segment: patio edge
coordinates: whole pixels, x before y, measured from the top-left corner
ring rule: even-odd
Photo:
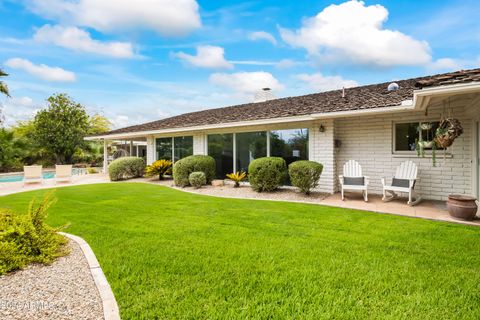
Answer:
[[[107,280],[93,251],[87,242],[82,238],[68,233],[60,232],[58,233],[77,243],[80,247],[86,259],[89,266],[90,272],[100,296],[102,303],[103,312],[105,320],[117,320],[121,319],[120,317],[118,305],[112,290]]]

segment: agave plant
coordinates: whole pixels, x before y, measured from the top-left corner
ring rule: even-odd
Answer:
[[[158,175],[159,176],[159,180],[163,180],[163,179],[166,174],[171,174],[173,162],[169,160],[161,159],[152,163],[152,165],[147,166],[145,172],[146,176],[154,176]]]
[[[234,187],[238,187],[240,186],[240,182],[244,180],[245,179],[247,175],[246,172],[240,171],[241,172],[231,173],[226,175],[226,177],[234,182]]]

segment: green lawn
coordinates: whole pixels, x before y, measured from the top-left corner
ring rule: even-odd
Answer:
[[[54,226],[72,223],[66,231],[85,238],[95,252],[116,296],[123,319],[426,319],[480,319],[480,228],[344,209],[302,204],[217,198],[190,194],[159,186],[135,183],[117,183],[59,188],[56,193],[59,202],[51,209],[48,222]],[[39,196],[46,191],[36,191],[0,197],[0,206],[23,211],[34,195]]]

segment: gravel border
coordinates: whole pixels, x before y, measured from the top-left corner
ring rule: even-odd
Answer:
[[[89,268],[86,258],[78,244],[72,240],[68,240],[67,246],[70,250],[70,254],[58,258],[51,265],[32,264],[23,269],[0,276],[0,319],[22,320],[31,319],[66,319],[78,320],[103,319],[102,301]]]
[[[225,198],[248,199],[292,202],[318,204],[329,196],[329,194],[320,192],[316,190],[312,191],[310,195],[306,195],[300,192],[294,187],[285,186],[279,187],[275,192],[257,192],[252,189],[248,183],[242,182],[239,188],[234,188],[232,182],[225,180],[223,186],[219,186],[205,185],[198,189],[189,186],[183,188],[175,186],[172,179],[160,180],[153,178],[141,178],[130,181],[137,182],[142,182],[165,186],[178,190],[191,193],[211,196]]]
[[[103,308],[104,320],[119,320],[120,318],[119,310],[118,305],[112,290],[107,280],[93,251],[86,241],[80,237],[71,234],[60,232],[60,233],[78,244],[84,255],[88,264],[90,272],[92,276],[96,286],[102,302]]]

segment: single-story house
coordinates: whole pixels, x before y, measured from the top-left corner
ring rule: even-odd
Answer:
[[[104,140],[105,145],[114,140],[145,141],[147,165],[158,159],[177,160],[191,154],[209,154],[217,160],[217,176],[224,178],[226,173],[247,169],[252,159],[264,156],[281,156],[288,162],[301,159],[308,159],[322,163],[324,167],[319,187],[320,191],[333,193],[339,190],[338,177],[345,162],[351,159],[357,160],[363,168],[364,174],[370,177],[370,193],[382,193],[381,177],[393,177],[397,166],[408,159],[414,161],[419,169],[416,191],[425,199],[445,200],[450,193],[458,193],[479,196],[480,154],[480,68],[386,83],[376,84],[293,97],[283,98],[188,113],[164,119],[114,130],[88,139]],[[416,141],[431,139],[436,126],[444,118],[459,119],[464,131],[449,148],[436,151],[437,161],[436,167],[432,165],[432,150],[425,150],[425,157],[418,157],[416,150]],[[429,130],[416,130],[424,123],[430,123]]]

